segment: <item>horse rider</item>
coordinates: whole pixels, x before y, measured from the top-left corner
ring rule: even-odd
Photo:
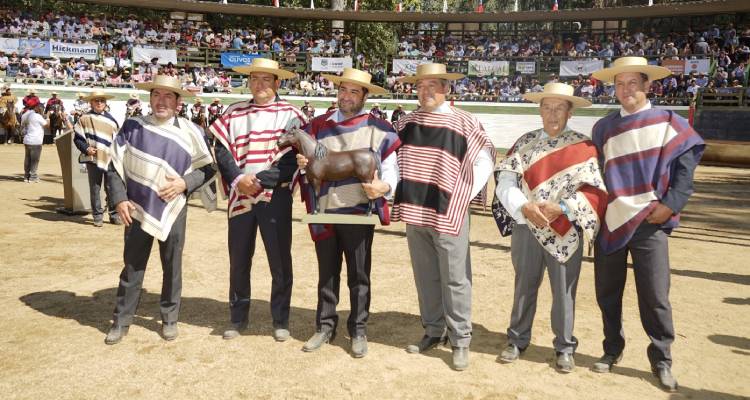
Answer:
[[[16,113],[16,108],[17,98],[13,94],[9,85],[4,85],[2,88],[2,96],[0,96],[0,122],[4,129],[5,135],[3,139],[3,143],[12,143],[15,131],[18,125],[18,121]]]

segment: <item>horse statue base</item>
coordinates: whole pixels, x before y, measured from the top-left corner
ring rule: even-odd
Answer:
[[[304,224],[344,224],[367,225],[376,225],[380,223],[379,217],[375,214],[368,215],[345,214],[319,213],[315,214],[305,214],[302,218],[301,222]]]

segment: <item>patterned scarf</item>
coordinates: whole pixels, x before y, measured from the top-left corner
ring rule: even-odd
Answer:
[[[113,138],[117,133],[119,129],[119,125],[115,119],[107,112],[100,114],[90,112],[80,117],[74,128],[75,135],[86,140],[89,147],[94,147],[97,151],[95,155],[91,156],[82,153],[79,157],[79,163],[95,163],[100,170],[106,170],[111,160],[110,151]]]

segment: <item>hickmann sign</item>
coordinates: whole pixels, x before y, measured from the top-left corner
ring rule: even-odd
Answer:
[[[85,43],[83,44],[52,41],[50,43],[50,55],[63,59],[84,57],[84,59],[90,60],[94,60],[98,59],[98,44],[94,43]]]

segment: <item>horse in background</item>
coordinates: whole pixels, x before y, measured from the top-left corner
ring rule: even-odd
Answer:
[[[64,130],[65,126],[65,119],[66,117],[60,104],[55,104],[51,106],[49,115],[50,125],[49,131],[50,135],[49,143],[52,143],[55,137]]]
[[[19,130],[19,119],[14,108],[15,107],[10,107],[6,104],[0,104],[0,126],[3,128],[5,137],[4,138],[5,143],[12,143],[14,140],[20,143]]]

